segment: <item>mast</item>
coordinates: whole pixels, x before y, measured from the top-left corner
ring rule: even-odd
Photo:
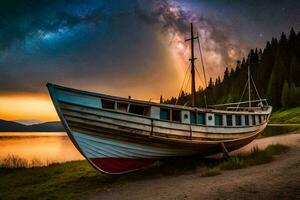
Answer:
[[[194,56],[194,39],[197,39],[198,37],[199,36],[194,37],[193,28],[193,23],[189,24],[191,25],[191,38],[190,38],[184,41],[191,41],[191,58],[189,59],[191,63],[191,74],[192,78],[191,83],[191,90],[192,100],[192,104],[193,108],[195,106],[196,98],[195,80],[195,66],[194,62],[196,59]]]
[[[249,104],[249,108],[251,108],[251,89],[250,86],[251,88],[250,77],[250,65],[248,65],[248,92]]]

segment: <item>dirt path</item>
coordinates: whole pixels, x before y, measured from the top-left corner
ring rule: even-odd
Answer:
[[[288,143],[291,148],[289,152],[277,157],[275,161],[267,164],[231,171],[222,171],[222,174],[214,177],[200,177],[201,171],[189,175],[169,176],[165,176],[125,182],[119,183],[110,188],[106,191],[92,194],[84,198],[94,200],[99,199],[108,200],[123,199],[121,200],[131,199],[157,199],[161,200],[170,199],[300,199],[300,134],[293,134],[291,139]],[[257,143],[265,144],[264,139],[260,139]],[[281,143],[285,144],[287,140],[282,142],[278,141],[272,143]]]

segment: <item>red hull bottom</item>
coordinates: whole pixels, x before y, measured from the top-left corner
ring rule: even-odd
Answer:
[[[135,170],[140,169],[149,165],[156,161],[156,159],[144,158],[132,159],[134,158],[110,158],[107,157],[103,158],[92,158],[90,159],[93,164],[103,171],[107,173],[123,173]]]

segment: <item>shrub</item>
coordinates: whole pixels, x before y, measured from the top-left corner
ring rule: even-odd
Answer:
[[[208,168],[205,172],[200,175],[203,177],[208,177],[220,175],[221,173],[219,168]]]

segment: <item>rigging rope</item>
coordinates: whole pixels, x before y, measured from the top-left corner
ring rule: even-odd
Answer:
[[[202,81],[200,73],[197,68],[195,68],[198,76],[199,76],[199,78],[200,82],[204,85]],[[207,102],[206,97],[205,90],[203,90],[204,98],[204,100],[206,108],[207,108]]]
[[[199,36],[197,33],[198,37],[197,38],[198,46],[200,54],[202,68],[204,77],[205,85],[205,89],[207,88],[207,81],[206,77],[204,64],[202,52],[199,38]],[[205,90],[204,90],[203,90],[205,105],[206,109],[207,108],[206,95]]]
[[[191,74],[189,74],[189,77],[187,83],[189,83],[191,76]],[[184,90],[185,92],[188,86],[188,84],[187,84]]]
[[[207,89],[207,81],[205,71],[203,59],[201,47],[199,39],[199,35],[197,38],[199,51],[200,52],[201,62],[202,67],[203,71],[203,73],[205,81],[205,86]]]
[[[256,92],[259,99],[260,101],[261,99],[261,98],[259,94],[254,81],[252,76],[250,75],[252,82],[254,86]]]
[[[188,101],[184,103],[184,107],[185,106],[190,102],[188,99]],[[189,74],[188,82],[186,83],[189,83],[191,76],[191,74]],[[185,92],[188,86],[188,84],[187,84],[184,90]]]
[[[241,97],[238,103],[236,110],[239,108],[240,104],[246,90],[248,83],[248,81],[246,81],[246,83]]]
[[[240,104],[246,90],[248,84],[251,84],[251,82],[247,81],[246,83],[241,97],[236,108],[237,110],[239,108]],[[250,75],[251,80],[253,84],[257,95],[259,99],[260,103],[262,103],[262,100],[259,94],[254,81],[252,75]]]
[[[197,68],[195,68],[200,81],[203,85],[204,85],[203,81],[202,81],[200,73]]]
[[[175,105],[177,105],[179,98],[182,92],[182,88],[183,89],[187,74],[187,73],[190,68],[191,64],[190,64],[185,73],[184,79],[182,85],[177,99],[175,103]]]

